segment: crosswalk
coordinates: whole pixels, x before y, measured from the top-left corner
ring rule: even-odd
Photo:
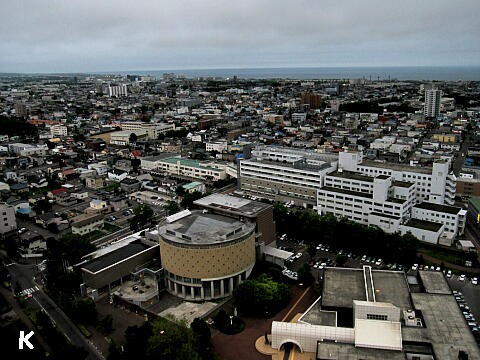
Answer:
[[[37,286],[22,290],[18,295],[21,296],[26,296],[32,294],[40,289]]]

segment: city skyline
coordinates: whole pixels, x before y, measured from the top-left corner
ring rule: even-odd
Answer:
[[[360,3],[348,2],[341,4],[330,2],[321,3],[264,1],[260,3],[245,1],[228,5],[217,1],[185,2],[158,4],[144,1],[134,7],[125,1],[96,3],[89,1],[65,5],[59,1],[51,2],[49,6],[30,1],[4,4],[4,18],[0,27],[0,72],[52,72],[94,72],[161,69],[179,69],[326,67],[402,66],[479,66],[480,45],[477,39],[480,29],[476,16],[480,7],[479,2],[466,0],[455,3],[444,1],[415,3],[411,0],[400,4],[386,4],[376,0]]]

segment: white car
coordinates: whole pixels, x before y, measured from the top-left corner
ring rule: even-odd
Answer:
[[[375,263],[376,266],[380,266],[382,264],[383,260],[382,259],[378,259]]]
[[[452,271],[450,270],[449,269],[446,275],[447,278],[451,278],[452,276]]]
[[[463,274],[459,276],[458,279],[460,281],[465,281],[466,277],[464,274]]]
[[[296,256],[296,258],[299,258],[303,256],[303,253],[297,253]]]
[[[478,278],[476,277],[472,278],[471,281],[472,285],[478,285]]]
[[[418,264],[413,264],[411,268],[414,272],[415,271],[418,269]]]

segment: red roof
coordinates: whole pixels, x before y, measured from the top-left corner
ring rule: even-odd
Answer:
[[[67,189],[63,188],[58,188],[60,189],[51,190],[50,193],[53,193],[51,194],[56,195],[67,191]]]

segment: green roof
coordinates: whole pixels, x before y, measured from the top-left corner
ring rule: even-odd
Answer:
[[[189,190],[198,186],[202,185],[202,183],[197,181],[195,181],[188,183],[181,186],[186,190]]]
[[[478,213],[479,211],[480,213],[480,197],[470,197],[469,200],[470,203],[474,206]]]

